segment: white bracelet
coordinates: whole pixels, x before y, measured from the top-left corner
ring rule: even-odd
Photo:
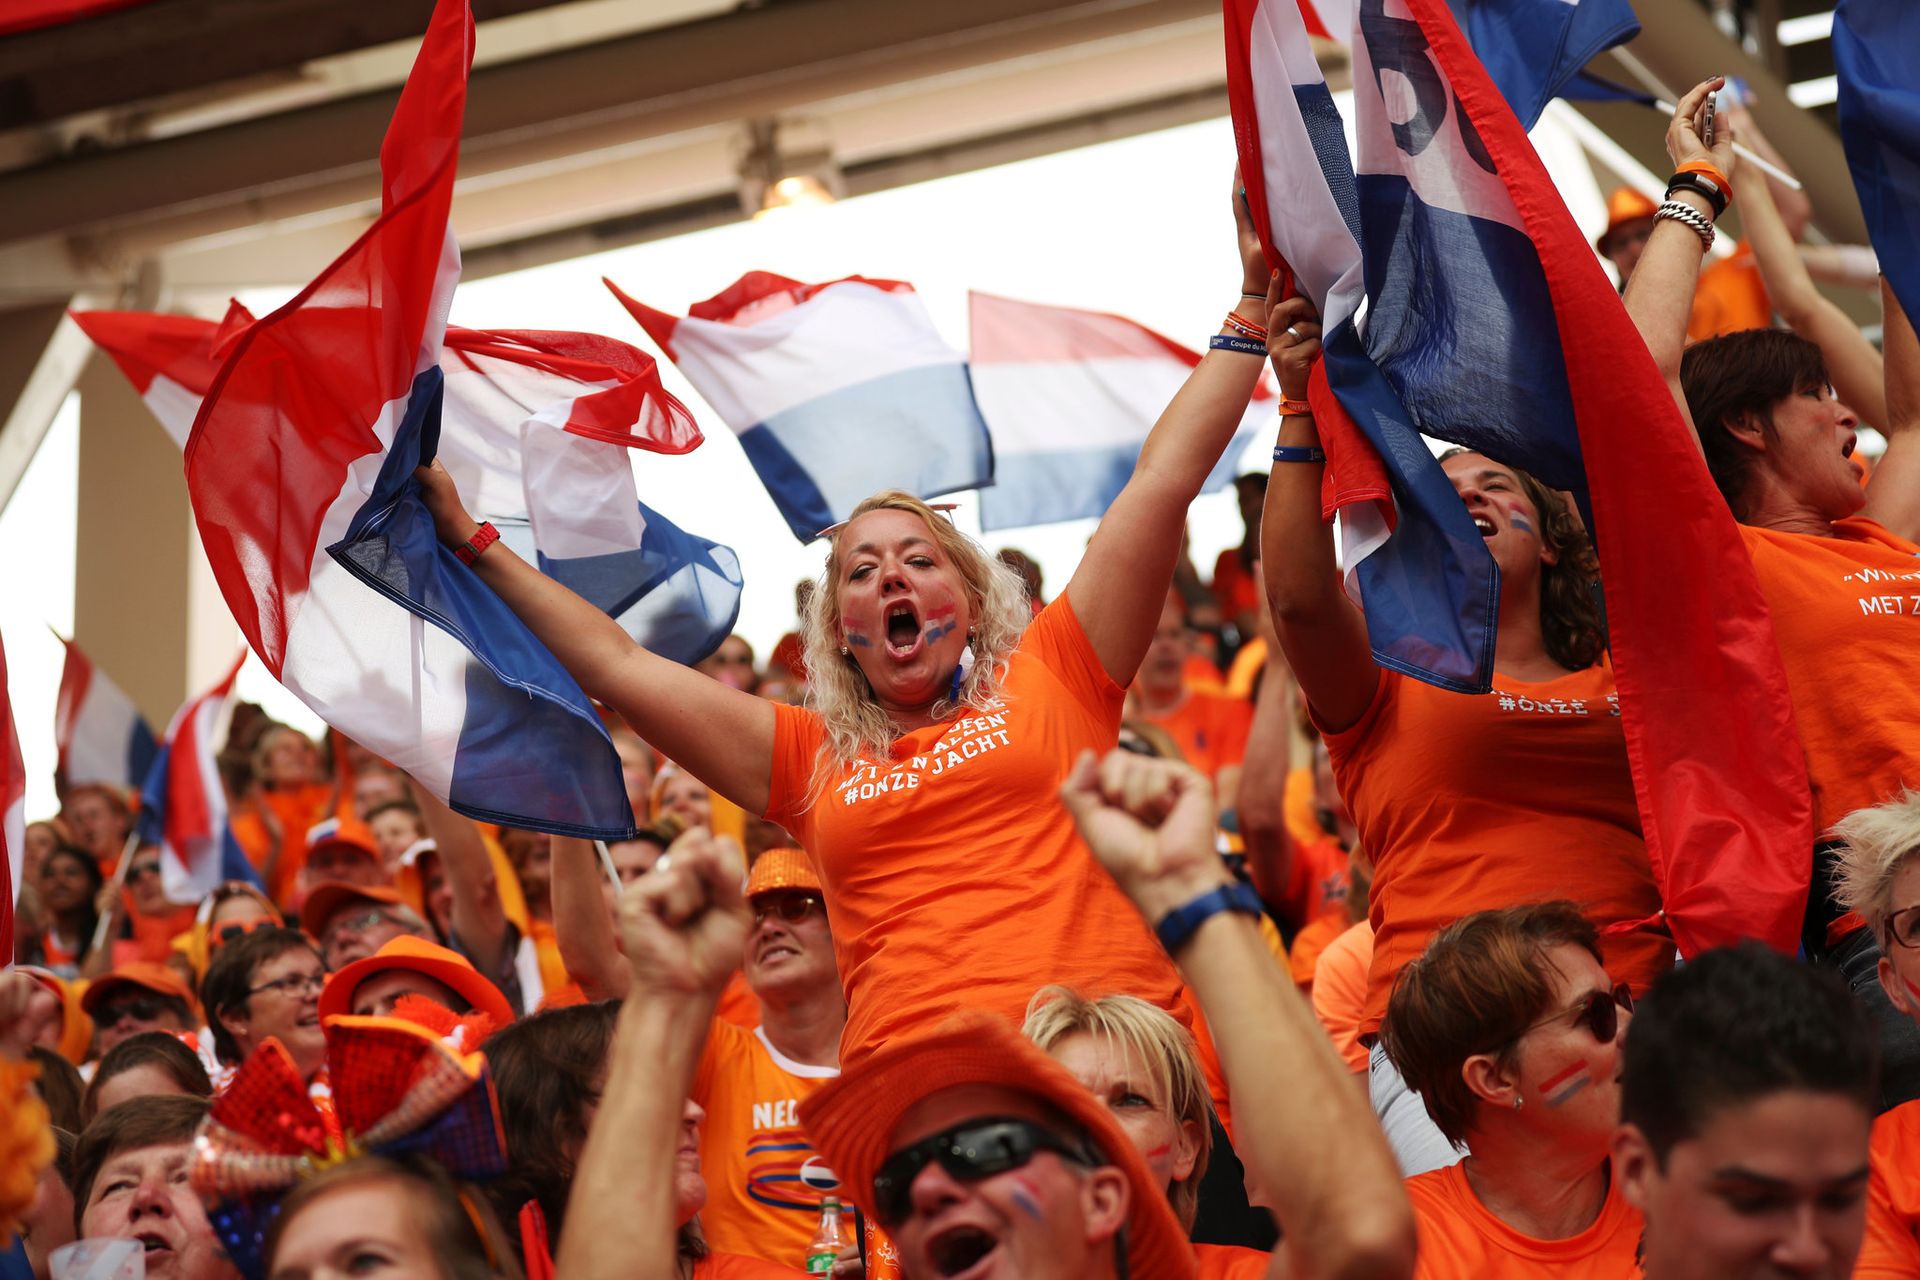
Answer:
[[[1702,241],[1703,251],[1710,250],[1714,241],[1715,231],[1713,222],[1689,204],[1675,200],[1668,200],[1660,205],[1655,215],[1655,220],[1672,219],[1691,229]]]

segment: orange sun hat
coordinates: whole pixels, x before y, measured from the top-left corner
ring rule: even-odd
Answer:
[[[808,855],[798,848],[782,847],[765,850],[754,862],[747,879],[745,895],[748,899],[767,893],[785,891],[822,892],[822,885]]]
[[[1620,228],[1629,223],[1654,217],[1658,208],[1655,202],[1637,189],[1623,186],[1614,190],[1609,197],[1607,206],[1608,220],[1605,230],[1595,239],[1595,248],[1604,255],[1608,241]]]
[[[317,1008],[323,1025],[332,1017],[352,1015],[352,997],[359,986],[375,974],[397,970],[412,971],[441,982],[466,1001],[474,1011],[490,1016],[496,1029],[503,1029],[516,1021],[512,1008],[501,991],[463,956],[450,949],[409,935],[391,939],[372,955],[351,963],[327,977]]]
[[[899,1145],[893,1138],[903,1116],[921,1101],[960,1085],[995,1085],[1026,1094],[1067,1116],[1099,1149],[1107,1163],[1126,1174],[1131,1192],[1125,1236],[1129,1274],[1163,1280],[1194,1277],[1197,1263],[1165,1193],[1111,1112],[1063,1067],[999,1017],[980,1011],[956,1016],[931,1033],[893,1041],[800,1102],[803,1127],[850,1197],[872,1215],[874,1174]]]

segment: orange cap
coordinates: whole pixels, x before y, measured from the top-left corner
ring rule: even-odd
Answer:
[[[747,879],[745,895],[749,899],[764,893],[787,891],[808,891],[818,893],[822,891],[822,885],[806,853],[798,848],[784,847],[766,850],[754,862]]]
[[[1107,1163],[1125,1173],[1132,1191],[1126,1233],[1129,1274],[1162,1280],[1193,1278],[1196,1263],[1166,1195],[1111,1112],[1060,1065],[999,1017],[979,1011],[956,1016],[934,1032],[893,1041],[822,1087],[799,1105],[802,1125],[851,1198],[871,1215],[873,1175],[899,1145],[894,1138],[901,1118],[917,1103],[946,1090],[963,1085],[997,1085],[1027,1094],[1064,1114],[1099,1148]]]
[[[1620,187],[1613,191],[1608,199],[1608,222],[1606,228],[1595,240],[1596,249],[1605,254],[1607,241],[1625,224],[1643,219],[1651,219],[1657,211],[1658,205],[1639,190],[1629,187]]]
[[[341,881],[325,881],[311,889],[302,906],[299,921],[300,927],[315,940],[320,939],[328,921],[341,907],[357,901],[376,902],[389,905],[410,905],[397,889],[385,886],[363,886]]]
[[[189,986],[167,965],[145,961],[131,961],[118,967],[90,984],[81,999],[81,1007],[90,1016],[96,1016],[100,1005],[114,992],[125,987],[138,987],[162,996],[183,1001],[191,1014],[196,1008],[195,996]]]
[[[351,963],[329,976],[319,998],[318,1012],[323,1024],[331,1017],[352,1014],[352,998],[359,985],[377,973],[399,970],[416,972],[439,981],[467,1001],[474,1011],[489,1015],[496,1029],[503,1029],[515,1021],[513,1010],[503,993],[459,953],[422,939],[402,935],[387,942],[374,954]]]
[[[357,821],[337,818],[326,821],[309,828],[306,838],[306,852],[308,857],[322,848],[337,847],[349,849],[377,862],[381,860],[377,840],[369,827]]]

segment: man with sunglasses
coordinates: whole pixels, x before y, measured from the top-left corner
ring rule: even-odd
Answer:
[[[1645,1217],[1642,1257],[1645,1280],[1846,1280],[1860,1249],[1867,1210],[1869,1138],[1876,1083],[1876,1044],[1867,1015],[1838,977],[1750,942],[1700,955],[1659,979],[1636,1011],[1625,1045],[1621,1121],[1612,1152],[1624,1195]]]
[[[303,1077],[312,1082],[324,1067],[326,1047],[318,1007],[328,970],[309,937],[297,929],[275,927],[256,929],[216,951],[201,986],[201,997],[221,1065],[236,1070],[242,1061],[269,1038],[279,1039]]]
[[[708,1115],[701,1136],[701,1163],[710,1193],[700,1221],[710,1243],[719,1252],[750,1255],[793,1266],[803,1257],[820,1219],[823,1195],[845,1195],[836,1176],[818,1156],[799,1124],[798,1104],[838,1073],[838,1046],[847,1015],[819,880],[806,854],[792,847],[766,850],[752,865],[745,891],[750,923],[742,957],[747,985],[760,1004],[760,1024],[751,1031],[716,1018],[695,1073],[690,1095]]]
[[[141,1032],[157,1030],[180,1034],[196,1030],[192,990],[169,966],[136,960],[122,965],[92,983],[80,1001],[82,1009],[93,1019],[96,1028],[98,1052],[103,1056],[121,1042]]]
[[[1593,1277],[1597,1280],[1631,1274],[1641,1228],[1640,1214],[1623,1197],[1608,1163],[1618,1116],[1622,1031],[1629,1019],[1633,996],[1604,969],[1598,931],[1571,902],[1550,902],[1477,912],[1441,930],[1396,982],[1380,1032],[1384,1050],[1445,1140],[1466,1149],[1465,1159],[1412,1176],[1407,1183],[1421,1238],[1418,1276]]]

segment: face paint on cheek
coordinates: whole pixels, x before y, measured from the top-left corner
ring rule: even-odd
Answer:
[[[854,628],[848,627],[845,632],[846,643],[851,647],[857,647],[862,648],[871,647],[871,640],[863,633]]]
[[[1011,1179],[1012,1187],[1011,1199],[1020,1210],[1035,1220],[1044,1219],[1044,1213],[1040,1205],[1040,1194],[1037,1186],[1023,1175],[1016,1175]]]
[[[1169,1143],[1145,1152],[1143,1158],[1150,1161],[1166,1157],[1171,1153],[1171,1147]]]
[[[1533,536],[1537,536],[1535,528],[1527,514],[1517,506],[1508,506],[1508,516],[1510,527],[1517,531]]]
[[[924,637],[927,644],[931,645],[956,629],[957,623],[956,611],[952,607],[932,612],[924,629]]]
[[[1549,1106],[1557,1109],[1563,1106],[1594,1082],[1585,1062],[1581,1061],[1572,1064],[1541,1083],[1539,1091]]]

